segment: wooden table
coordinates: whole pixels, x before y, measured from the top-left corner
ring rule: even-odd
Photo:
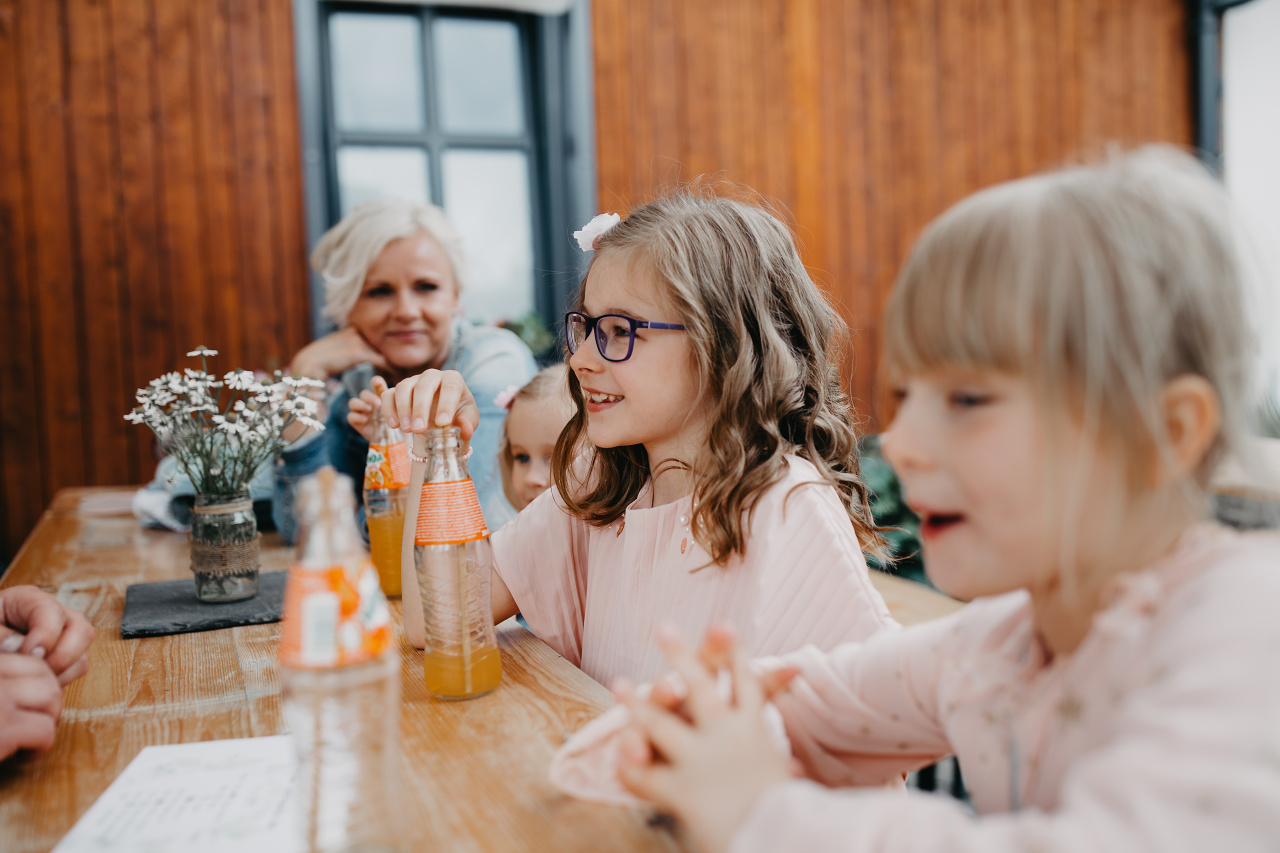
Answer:
[[[58,595],[62,602],[84,612],[96,628],[89,673],[67,689],[57,739],[51,752],[29,761],[0,763],[0,848],[8,853],[50,850],[145,745],[276,735],[284,732],[277,656],[278,624],[137,640],[121,640],[119,626],[128,584],[188,577],[188,544],[184,535],[141,529],[130,515],[93,516],[80,512],[80,499],[108,492],[99,488],[61,490],[15,559],[0,586],[32,583]],[[490,696],[458,704],[431,700],[423,686],[421,653],[402,644],[402,774],[408,818],[417,847],[457,851],[679,850],[679,845],[667,829],[649,827],[642,812],[577,802],[556,792],[546,780],[550,757],[565,738],[614,702],[607,691],[522,628],[504,626],[499,633],[504,669],[503,685]],[[918,584],[872,572],[895,617],[907,624],[944,615],[960,605]],[[263,537],[263,571],[285,570],[292,556],[273,534]],[[391,602],[399,627],[399,601]]]

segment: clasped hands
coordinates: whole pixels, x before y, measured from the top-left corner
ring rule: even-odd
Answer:
[[[712,628],[697,651],[690,650],[676,629],[664,626],[658,633],[658,642],[672,668],[684,681],[685,691],[676,690],[669,681],[659,681],[644,698],[625,680],[614,685],[615,694],[630,710],[631,722],[620,735],[621,768],[618,776],[625,787],[677,818],[695,848],[706,853],[728,851],[734,835],[764,790],[801,774],[797,761],[780,753],[770,738],[762,714],[765,703],[786,688],[798,670],[783,667],[757,676],[728,628]],[[722,685],[726,672],[732,682],[726,697]]]

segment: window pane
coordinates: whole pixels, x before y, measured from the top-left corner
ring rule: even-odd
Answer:
[[[422,57],[421,25],[418,18],[404,15],[353,13],[335,13],[329,18],[335,114],[338,127],[345,130],[364,131],[419,131],[423,128]]]
[[[440,119],[444,131],[451,133],[516,135],[524,130],[523,92],[518,28],[511,21],[441,18],[433,26],[433,41],[439,78]]]
[[[443,161],[444,198],[447,212],[462,234],[468,266],[468,279],[462,300],[468,319],[492,322],[517,318],[534,310],[532,226],[528,159],[524,152],[453,150],[445,153]]]
[[[429,201],[429,180],[427,155],[424,150],[416,148],[345,146],[338,150],[337,165],[341,209],[344,216],[357,205],[371,200],[396,199],[425,203]]]

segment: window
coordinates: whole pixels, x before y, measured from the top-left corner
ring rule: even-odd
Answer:
[[[589,74],[585,74],[585,4],[580,0],[567,15],[545,16],[517,12],[393,4],[306,2],[295,3],[308,194],[309,231],[312,242],[356,205],[373,199],[392,198],[433,202],[446,210],[463,235],[469,285],[461,298],[467,318],[475,322],[492,323],[536,314],[547,328],[556,329],[581,264],[570,252],[570,233],[594,213],[594,170],[590,147]]]

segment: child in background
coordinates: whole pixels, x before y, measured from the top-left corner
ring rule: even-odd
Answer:
[[[1250,347],[1226,194],[1190,156],[1160,148],[989,189],[957,205],[924,231],[886,308],[885,366],[900,403],[882,445],[921,520],[925,566],[939,588],[974,603],[950,617],[826,652],[813,648],[756,664],[772,684],[764,689],[727,633],[711,633],[697,661],[675,637],[663,644],[690,689],[683,703],[665,689],[643,702],[628,694],[633,723],[622,735],[623,783],[676,815],[701,851],[1271,851],[1280,839],[1280,540],[1273,534],[1236,534],[1207,522],[1206,483],[1223,451],[1241,452]],[[977,819],[953,801],[913,792],[837,791],[789,776],[788,758],[771,747],[759,713],[768,692],[797,671],[788,691],[775,694],[795,756],[808,777],[830,786],[881,783],[950,753],[958,754]],[[735,701],[721,700],[712,671],[731,670]]]
[[[553,486],[492,536],[492,604],[495,623],[520,611],[535,634],[597,681],[652,678],[665,668],[652,633],[665,620],[700,633],[719,621],[733,624],[752,653],[767,654],[864,638],[894,624],[869,578],[861,548],[881,549],[858,473],[853,413],[838,381],[831,347],[842,331],[837,317],[809,278],[785,226],[763,209],[736,201],[680,192],[640,206],[617,225],[617,217],[598,217],[578,234],[580,245],[595,252],[579,295],[578,310],[566,316],[573,417],[559,438],[552,461]],[[401,382],[382,399],[388,421],[412,432],[425,432],[434,401],[438,403],[433,426],[457,423],[465,437],[477,422],[475,402],[458,373],[429,371]]]
[[[512,386],[495,400],[495,404],[507,411],[500,438],[498,464],[506,497],[517,513],[550,487],[552,455],[559,435],[577,409],[568,393],[566,365],[558,364],[544,369],[522,387]]]

